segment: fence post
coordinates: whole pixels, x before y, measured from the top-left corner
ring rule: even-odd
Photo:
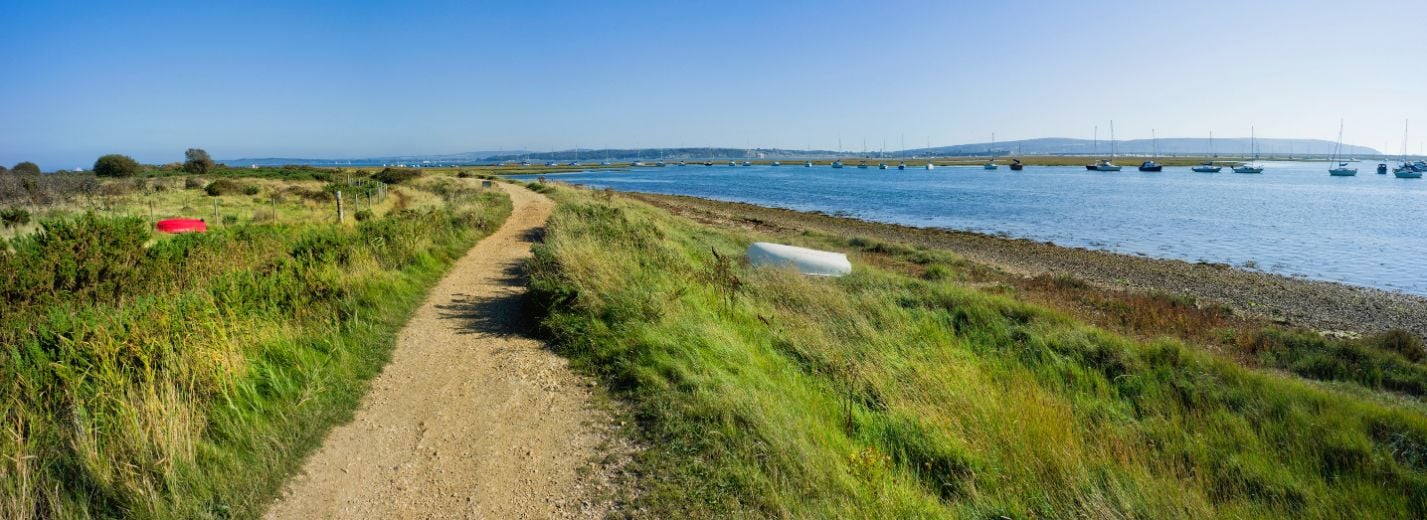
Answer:
[[[213,224],[215,227],[221,223],[221,220],[219,214],[219,200],[215,197],[213,201],[213,217],[214,221]]]
[[[337,214],[338,222],[341,225],[344,221],[344,213],[343,198],[342,193],[340,190],[336,192]]]

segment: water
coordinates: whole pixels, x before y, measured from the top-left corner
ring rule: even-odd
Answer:
[[[974,231],[1161,258],[1224,263],[1268,272],[1427,295],[1427,232],[1422,217],[1427,205],[1427,180],[1410,180],[1375,174],[1376,163],[1360,163],[1357,177],[1330,177],[1325,163],[1267,162],[1264,175],[1191,173],[1187,167],[1167,167],[1164,173],[1142,173],[1129,166],[1122,172],[1090,172],[1081,167],[1029,167],[1020,172],[964,167],[940,167],[935,170],[882,170],[800,165],[735,167],[695,165],[551,175],[546,177],[598,188],[693,196],[807,211],[813,210],[881,222]]]

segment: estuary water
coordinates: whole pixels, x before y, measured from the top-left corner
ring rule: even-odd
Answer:
[[[817,211],[881,222],[972,231],[1159,258],[1226,263],[1247,269],[1427,295],[1427,181],[1375,174],[1376,163],[1360,163],[1357,177],[1330,177],[1325,163],[1267,162],[1264,174],[1192,173],[1188,167],[1166,167],[1163,173],[1141,173],[1131,164],[1121,172],[1090,172],[1081,167],[1026,167],[1024,171],[984,170],[979,167],[939,167],[933,171],[867,168],[789,165],[740,167],[688,165],[546,175],[550,179],[614,190],[686,195],[806,211]]]

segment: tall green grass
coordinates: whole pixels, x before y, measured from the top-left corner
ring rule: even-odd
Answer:
[[[86,214],[46,221],[41,231],[0,244],[0,456],[0,518],[103,517],[256,517],[331,425],[349,418],[367,384],[389,357],[395,333],[432,284],[476,240],[498,227],[511,209],[503,193],[467,190],[447,196],[443,207],[401,211],[348,226],[305,224],[225,227],[203,234],[156,238],[143,219]]]
[[[1243,368],[1173,339],[1135,340],[1082,323],[1071,316],[958,282],[963,265],[941,263],[936,276],[916,277],[862,264],[848,278],[824,279],[718,261],[713,253],[737,259],[750,241],[767,237],[708,228],[631,201],[561,188],[553,194],[562,201],[531,264],[533,293],[549,312],[544,323],[560,350],[580,368],[602,377],[632,408],[650,447],[639,457],[645,490],[635,510],[656,516],[1187,518],[1290,516],[1315,518],[1427,516],[1427,425],[1421,402]]]

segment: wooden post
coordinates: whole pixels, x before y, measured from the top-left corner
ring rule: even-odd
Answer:
[[[214,220],[213,225],[216,226],[220,224],[221,220],[219,214],[219,200],[215,197],[213,201],[213,216]]]
[[[342,193],[339,189],[336,193],[337,213],[338,223],[341,224],[344,222],[344,215],[343,198]]]
[[[274,194],[270,196],[271,206],[271,219],[274,224],[277,222],[276,201],[276,195]]]

